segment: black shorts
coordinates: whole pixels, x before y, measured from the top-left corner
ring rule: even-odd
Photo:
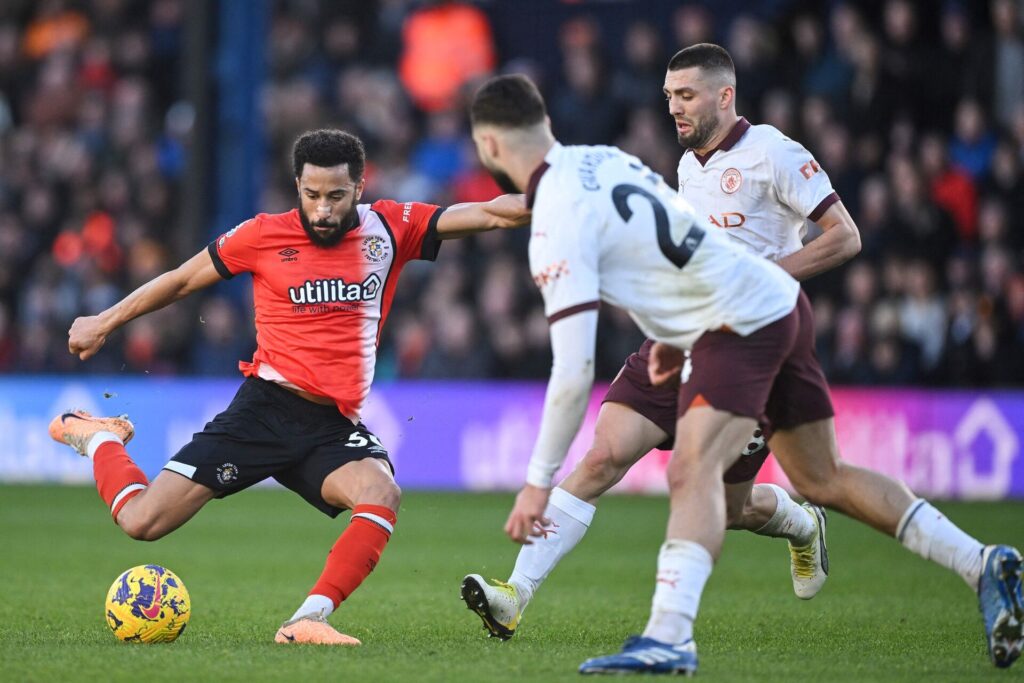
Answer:
[[[393,471],[387,452],[376,437],[361,424],[355,425],[334,406],[312,403],[271,382],[250,376],[243,382],[227,409],[218,415],[163,467],[217,491],[219,498],[231,495],[270,477],[302,496],[308,503],[334,518],[344,510],[326,502],[321,495],[322,484],[328,475],[347,463],[370,457],[386,460]]]
[[[649,381],[648,368],[652,340],[646,340],[637,352],[630,356],[611,385],[603,400],[623,404],[652,422],[668,435],[666,441],[656,447],[660,450],[672,450],[675,438],[679,389],[667,386],[653,386]],[[758,428],[739,458],[723,475],[723,481],[728,484],[744,483],[754,479],[770,453],[766,443],[767,439],[762,429]]]

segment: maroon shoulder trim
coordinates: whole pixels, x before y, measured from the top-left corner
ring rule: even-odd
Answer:
[[[527,208],[532,209],[535,199],[538,185],[545,172],[551,167],[545,160],[533,171],[530,177],[528,183],[525,193],[526,195],[526,202]]]
[[[582,312],[599,309],[600,301],[592,301],[575,305],[559,311],[549,316],[548,321],[549,325],[560,320]]]
[[[840,201],[839,195],[833,191],[820,202],[808,216],[811,221],[817,222],[832,205]]]

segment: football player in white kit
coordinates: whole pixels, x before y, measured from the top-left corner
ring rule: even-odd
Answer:
[[[799,281],[839,266],[860,251],[859,231],[822,169],[807,150],[769,125],[753,126],[735,112],[735,69],[727,50],[714,44],[698,44],[678,52],[668,63],[664,91],[684,153],[679,164],[679,192],[706,221],[755,254],[776,262]],[[543,535],[521,549],[509,581],[487,581],[475,573],[464,578],[463,597],[493,636],[508,640],[515,632],[526,605],[552,570],[581,540],[592,519],[597,498],[617,483],[640,458],[655,448],[670,449],[675,436],[677,388],[652,386],[648,378],[648,360],[653,341],[649,339],[626,363],[607,392],[595,428],[594,443],[582,460],[552,492],[546,516],[559,526],[560,533]],[[826,514],[820,506],[796,504],[782,488],[771,484],[754,485],[754,479],[770,452],[760,427],[739,458],[724,474],[728,527],[788,540],[794,591],[801,600],[813,598],[825,583],[829,569],[825,534]],[[823,234],[803,247],[808,218],[819,226]],[[533,473],[529,483],[540,485],[551,481],[554,471]]]
[[[504,188],[523,188],[533,212],[530,246],[530,268],[543,296],[550,325],[554,360],[542,419],[527,478],[504,529],[519,544],[538,534],[545,523],[551,480],[579,429],[592,387],[598,304],[601,299],[627,310],[645,334],[658,342],[651,349],[649,375],[655,386],[680,377],[685,349],[692,353],[692,371],[679,386],[675,445],[668,469],[670,513],[666,539],[659,554],[657,578],[650,619],[642,635],[628,639],[620,653],[583,662],[580,672],[694,673],[698,665],[692,630],[701,594],[723,540],[726,517],[722,476],[745,446],[760,419],[772,424],[771,449],[798,492],[814,503],[829,506],[899,539],[911,551],[957,572],[978,592],[991,654],[996,665],[1008,666],[1020,653],[1023,612],[1020,553],[1007,546],[982,546],[896,480],[840,461],[827,385],[813,351],[814,335],[810,305],[795,279],[770,261],[753,255],[708,223],[638,160],[613,147],[562,147],[553,138],[542,97],[528,78],[504,75],[484,83],[470,108],[474,140],[482,163]]]

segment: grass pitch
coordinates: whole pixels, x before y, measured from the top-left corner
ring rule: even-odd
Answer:
[[[0,681],[363,681],[580,681],[576,668],[585,658],[617,650],[625,636],[643,630],[651,598],[656,557],[668,511],[664,498],[610,497],[602,501],[589,536],[554,573],[531,604],[519,633],[508,643],[486,638],[478,619],[457,599],[461,577],[471,571],[505,579],[517,550],[500,530],[512,502],[512,495],[406,494],[395,536],[376,571],[331,620],[344,631],[364,640],[363,648],[280,647],[271,641],[276,627],[293,612],[318,575],[327,551],[348,521],[327,519],[285,490],[254,490],[211,504],[184,528],[150,545],[127,539],[111,522],[94,490],[74,487],[0,486]],[[716,681],[925,681],[1024,680],[1024,662],[1007,671],[995,670],[987,660],[975,598],[959,578],[903,551],[898,544],[836,514],[830,516],[831,579],[817,599],[803,603],[792,595],[785,542],[730,531],[724,554],[705,592],[697,629],[702,679]],[[125,645],[112,638],[103,618],[103,600],[110,583],[122,570],[140,563],[163,563],[181,576],[191,593],[193,613],[187,632],[173,645]],[[945,513],[979,538],[1024,546],[1024,504],[942,504]]]

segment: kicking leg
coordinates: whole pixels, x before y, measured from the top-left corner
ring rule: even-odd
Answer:
[[[97,488],[117,524],[131,537],[138,540],[156,540],[182,525],[215,495],[209,488],[173,473],[163,472],[150,484],[147,478],[127,454],[124,446],[134,435],[134,426],[125,418],[96,418],[83,411],[75,411],[56,416],[48,428],[53,439],[71,446],[78,452],[92,461]]]
[[[163,537],[181,526],[190,519],[208,502],[214,498],[216,491],[170,471],[161,471],[151,484],[125,503],[117,514],[116,522],[129,536],[137,540],[152,541]]]

